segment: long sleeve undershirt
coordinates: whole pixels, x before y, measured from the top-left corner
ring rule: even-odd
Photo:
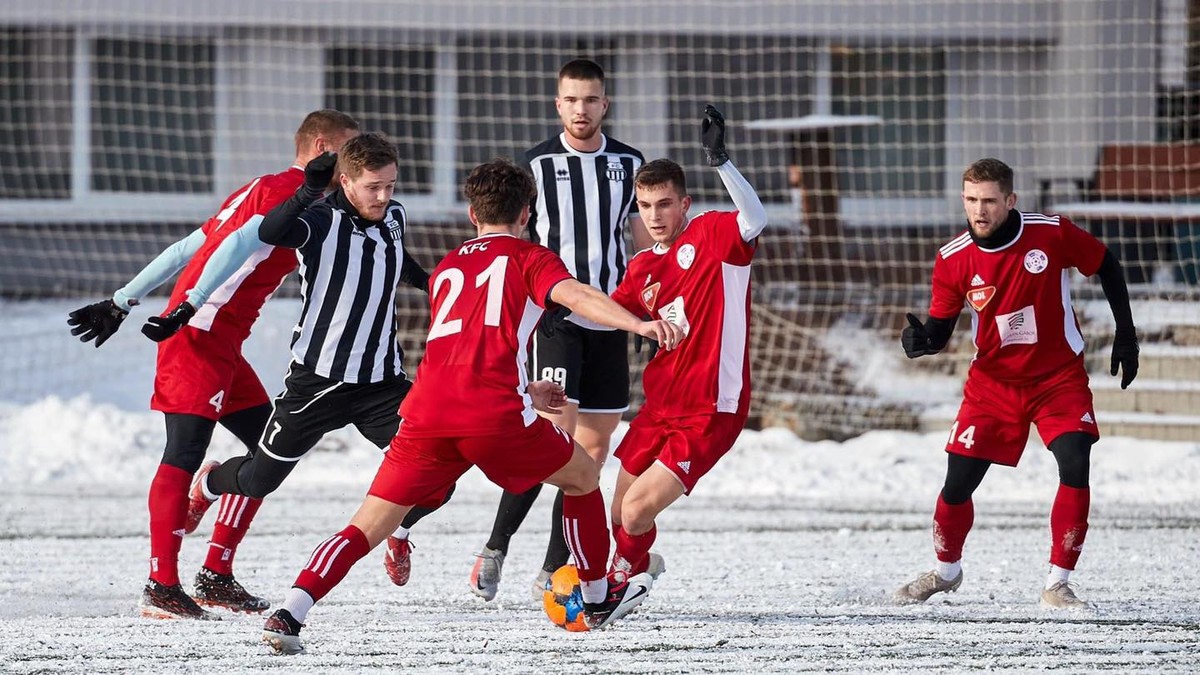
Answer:
[[[718,173],[738,212],[737,220],[740,232],[744,241],[750,242],[761,234],[767,223],[767,214],[757,194],[730,160],[717,167]]]
[[[146,295],[164,283],[184,268],[207,238],[202,229],[197,229],[186,237],[177,241],[165,249],[124,286],[113,294],[113,302],[123,310],[128,311]]]

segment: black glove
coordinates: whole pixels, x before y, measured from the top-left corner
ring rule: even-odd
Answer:
[[[303,189],[309,202],[314,201],[324,194],[325,190],[328,189],[334,177],[337,161],[337,154],[328,151],[309,161],[304,170],[305,175]]]
[[[128,312],[117,306],[112,300],[108,299],[75,310],[69,313],[68,324],[72,327],[71,334],[79,337],[81,342],[87,342],[94,339],[97,348],[116,333],[124,319],[128,316]]]
[[[912,313],[905,314],[909,325],[902,330],[901,341],[907,358],[916,358],[922,356],[936,354],[939,350],[933,348],[932,341],[923,323]]]
[[[1120,366],[1121,374],[1121,389],[1126,389],[1135,378],[1137,374],[1139,365],[1139,347],[1135,330],[1131,329],[1118,329],[1113,342],[1111,356],[1110,375],[1116,376]]]
[[[188,323],[197,311],[189,302],[181,302],[165,316],[155,316],[148,318],[140,331],[148,338],[156,342],[160,342],[172,336]]]
[[[730,160],[725,147],[725,120],[722,113],[712,105],[707,105],[704,110],[705,118],[702,122],[702,143],[708,164],[712,167],[717,167]]]
[[[539,330],[544,337],[553,339],[571,314],[571,310],[563,306],[559,306],[554,309],[545,312],[542,317],[539,326]]]

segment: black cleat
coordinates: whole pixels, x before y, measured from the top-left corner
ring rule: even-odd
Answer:
[[[623,583],[611,585],[607,597],[603,603],[584,603],[585,618],[590,630],[597,630],[605,628],[630,612],[643,602],[653,584],[653,577],[646,572],[633,576]]]
[[[299,622],[285,609],[277,609],[265,622],[262,635],[262,641],[266,643],[278,654],[294,655],[302,653],[304,648],[299,639],[299,633],[303,625]]]
[[[270,603],[265,599],[251,594],[231,575],[219,574],[203,567],[195,576],[193,596],[197,603],[208,606],[222,607],[236,612],[261,613],[270,607]]]
[[[185,593],[179,584],[166,586],[152,580],[146,584],[139,602],[139,606],[142,616],[150,618],[173,619],[220,620],[218,615],[203,609],[189,596]]]

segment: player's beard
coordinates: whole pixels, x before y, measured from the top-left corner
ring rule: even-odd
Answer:
[[[581,132],[577,132],[575,123],[574,122],[564,127],[568,135],[577,140],[584,142],[593,140],[600,132],[601,125],[600,121],[589,121],[587,127]]]

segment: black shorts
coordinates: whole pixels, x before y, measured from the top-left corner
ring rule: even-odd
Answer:
[[[529,357],[529,375],[532,380],[550,379],[563,386],[570,401],[579,405],[580,412],[621,413],[628,410],[630,382],[628,358],[628,337],[626,332],[618,330],[593,330],[581,327],[569,321],[561,321],[554,327],[552,337],[547,337],[544,328],[548,321],[542,321],[534,335]]]
[[[285,391],[273,401],[273,410],[258,449],[279,460],[294,461],[304,455],[327,433],[352,424],[371,442],[382,449],[387,447],[397,432],[400,420],[398,413],[399,406],[412,385],[406,378],[395,378],[376,383],[354,384],[325,378],[298,364],[292,363],[285,381]]]

